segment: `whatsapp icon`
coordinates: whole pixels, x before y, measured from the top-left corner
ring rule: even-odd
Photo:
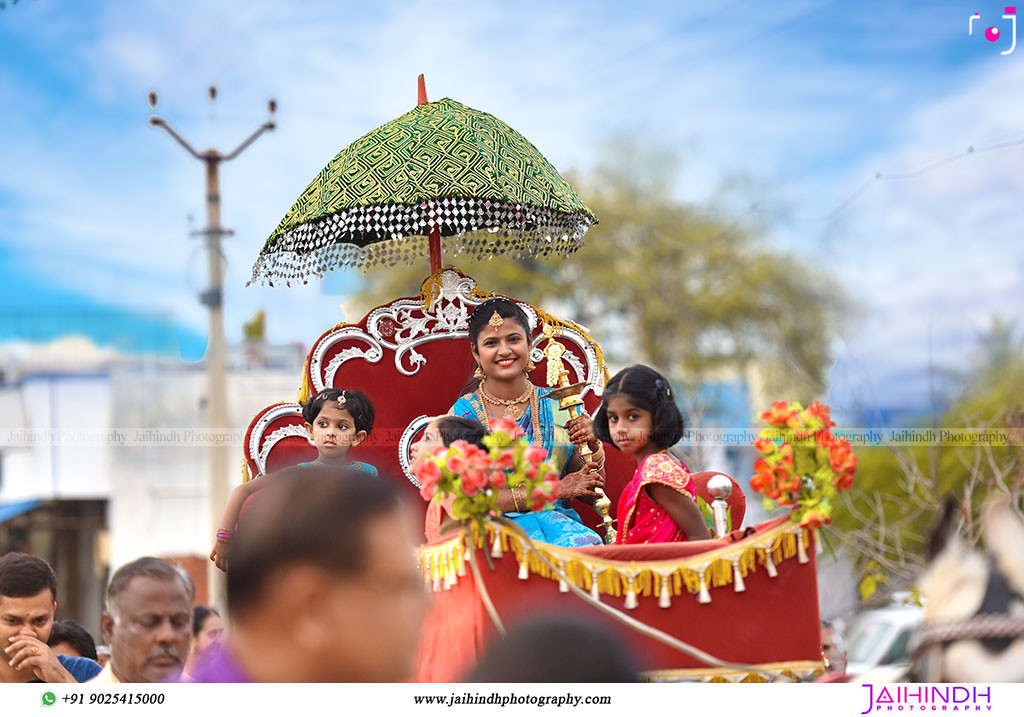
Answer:
[[[47,691],[42,696],[42,704],[45,706],[50,706],[55,704],[57,698],[54,693]]]

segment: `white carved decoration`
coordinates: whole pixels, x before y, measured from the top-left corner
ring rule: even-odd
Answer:
[[[299,437],[304,439],[312,445],[307,431],[304,425],[290,424],[275,430],[268,435],[263,443],[259,454],[256,458],[257,463],[260,467],[261,474],[265,474],[267,460],[271,451],[276,444],[283,439],[289,437]]]
[[[422,487],[417,477],[411,473],[411,447],[414,437],[427,426],[432,419],[430,416],[422,415],[414,419],[410,423],[403,432],[398,445],[399,461],[402,469],[405,475],[413,484],[418,489]]]
[[[475,280],[447,269],[442,275],[440,290],[430,311],[424,312],[419,299],[402,299],[374,310],[367,319],[365,332],[357,326],[342,326],[323,337],[314,348],[310,368],[314,390],[319,391],[333,384],[338,369],[347,361],[360,357],[374,364],[382,360],[384,348],[394,351],[396,369],[404,376],[416,375],[428,361],[416,348],[432,341],[462,338],[468,338],[468,320],[472,310],[481,302],[471,295],[477,286]],[[586,381],[597,394],[601,393],[603,376],[598,366],[595,352],[579,332],[564,328],[560,338],[574,344],[585,358],[585,366],[573,352],[567,352],[565,359],[577,374],[576,380]],[[325,357],[338,343],[358,340],[369,347],[353,346],[344,348],[324,366]],[[536,312],[528,303],[516,302],[527,316],[532,334],[539,324]],[[536,345],[543,340],[543,335],[535,340],[531,355],[536,362],[544,359]]]
[[[266,473],[266,459],[271,447],[286,436],[275,437],[282,429],[278,429],[264,439],[264,435],[268,427],[275,421],[283,417],[294,416],[302,417],[302,407],[296,403],[284,403],[268,409],[260,418],[252,429],[248,450],[249,456],[256,462],[259,476]],[[300,428],[302,436],[308,437],[304,427],[291,425],[284,428]],[[267,443],[273,439],[273,443],[268,447]]]

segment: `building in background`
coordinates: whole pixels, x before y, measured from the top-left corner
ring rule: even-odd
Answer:
[[[123,354],[99,348],[85,338],[64,338],[44,345],[0,344],[4,382],[0,394],[0,553],[19,549],[49,560],[59,577],[59,616],[76,619],[98,636],[103,593],[110,569],[146,554],[180,563],[196,581],[198,602],[206,596],[205,564],[212,542],[207,491],[207,448],[210,440],[228,440],[238,452],[239,472],[230,476],[232,483],[240,480],[241,440],[254,413],[275,401],[294,400],[306,351],[302,345],[252,347],[251,342],[232,350],[228,372],[229,422],[227,434],[212,434],[207,427],[204,365],[175,358]]]

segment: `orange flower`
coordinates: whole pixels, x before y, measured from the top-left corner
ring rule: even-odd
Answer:
[[[762,455],[767,456],[776,451],[776,444],[771,440],[767,438],[758,438],[754,444],[757,449]]]
[[[833,470],[839,473],[843,473],[854,470],[857,462],[856,458],[852,452],[850,442],[845,439],[837,439],[829,448],[829,462]]]
[[[751,477],[749,482],[752,490],[758,493],[764,493],[766,488],[770,483],[770,479],[766,476],[759,473]]]
[[[837,475],[833,480],[833,483],[837,491],[841,492],[852,487],[855,468]],[[856,463],[856,458],[853,459]]]
[[[815,399],[806,409],[809,414],[820,420],[826,429],[836,425],[830,418],[830,407],[826,405],[822,404]]]
[[[794,453],[793,446],[788,442],[784,442],[779,449],[781,459],[780,464],[787,469],[793,468],[794,463]]]
[[[790,424],[790,420],[796,416],[796,412],[786,401],[774,401],[769,411],[762,413],[761,419],[770,425],[778,427],[782,427]]]

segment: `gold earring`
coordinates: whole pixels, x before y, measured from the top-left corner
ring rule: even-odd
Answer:
[[[479,380],[482,380],[486,378],[486,375],[481,367],[478,363],[473,374],[473,377]]]
[[[536,366],[532,360],[533,359],[528,359],[528,363],[525,370],[525,373],[529,374],[531,372],[536,368]]]

